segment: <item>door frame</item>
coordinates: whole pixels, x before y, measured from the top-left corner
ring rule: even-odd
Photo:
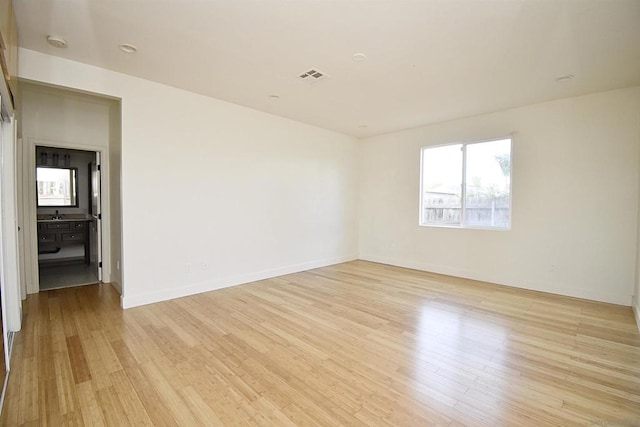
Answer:
[[[89,246],[91,253],[89,260],[93,268],[93,250],[95,245],[95,259],[97,266],[97,276],[99,281],[103,282],[102,253],[102,211],[101,188],[102,177],[101,164],[102,164],[100,152],[94,152],[95,157],[88,165],[89,189],[89,196],[88,203],[90,214],[93,218],[91,225],[87,231],[90,233],[90,242]],[[96,205],[94,210],[94,184],[96,181],[96,176],[98,188]],[[93,243],[96,239],[98,244]],[[94,171],[96,174],[94,177]]]
[[[101,239],[102,247],[102,282],[110,283],[111,262],[110,239],[110,208],[109,203],[110,199],[109,186],[109,156],[108,147],[38,138],[27,138],[23,151],[23,178],[25,195],[23,194],[25,205],[23,221],[25,236],[24,254],[25,268],[30,270],[33,280],[27,283],[27,294],[39,293],[39,281],[37,241],[37,214],[36,185],[36,146],[80,150],[100,153],[101,163],[101,186],[100,190],[102,207]]]

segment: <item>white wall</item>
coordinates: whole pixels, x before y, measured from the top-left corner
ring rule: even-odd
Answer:
[[[636,271],[634,293],[633,301],[632,305],[636,320],[636,323],[640,331],[640,199],[639,201],[638,217],[637,219],[638,229],[636,253],[637,257],[636,264]],[[638,114],[638,125],[640,128],[640,111]],[[640,135],[639,137],[639,145],[640,143]]]
[[[122,250],[121,196],[121,110],[120,101],[111,105],[109,116],[110,135],[109,148],[110,172],[109,176],[110,184],[110,219],[111,275],[110,279],[112,284],[122,293],[122,278],[121,274]]]
[[[49,147],[48,144],[77,144],[108,148],[110,141],[110,113],[112,101],[96,99],[96,97],[22,82],[21,89],[20,107],[23,140],[28,142],[37,141],[46,148],[36,149],[36,157],[42,151],[61,154],[71,154],[71,167],[78,167],[78,207],[46,208],[38,208],[38,214],[51,214],[57,210],[62,214],[88,214],[90,201],[88,195],[88,163],[95,160],[95,155],[90,152]]]
[[[19,269],[17,203],[16,166],[17,162],[15,124],[13,120],[3,121],[0,125],[0,282],[2,305],[4,312],[3,331],[17,331],[21,329],[22,314]]]
[[[123,306],[128,307],[357,258],[357,165],[358,142],[350,137],[148,81],[21,48],[19,70],[22,78],[118,97],[122,100],[121,194],[122,210],[122,262]]]
[[[22,82],[21,87],[21,103],[22,135],[23,139],[34,138],[45,141],[60,142],[66,142],[74,144],[108,147],[109,143],[109,112],[110,102],[93,96]]]
[[[366,139],[361,142],[360,219],[360,257],[364,259],[555,293],[627,305],[631,303],[637,258],[637,245],[640,137],[640,87],[539,104],[462,119]],[[502,136],[514,132],[513,153],[513,197],[512,230],[494,231],[424,227],[418,227],[420,148],[424,146]]]

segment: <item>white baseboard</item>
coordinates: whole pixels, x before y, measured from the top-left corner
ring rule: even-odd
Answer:
[[[497,276],[490,276],[471,271],[463,270],[450,267],[402,260],[372,255],[360,255],[361,260],[369,261],[401,267],[447,275],[481,281],[517,288],[524,289],[590,300],[620,305],[629,306],[629,295],[622,295],[609,293],[601,290],[577,289],[567,286],[560,286],[548,287],[532,281],[516,283],[507,281]]]
[[[340,257],[321,260],[251,273],[219,279],[204,281],[184,287],[178,287],[155,292],[144,293],[135,295],[130,295],[127,293],[121,297],[121,304],[124,309],[187,296],[210,291],[280,276],[355,260],[359,258],[356,254]]]
[[[637,295],[632,298],[632,307],[635,317],[636,324],[638,328],[638,329],[640,333],[640,295]]]

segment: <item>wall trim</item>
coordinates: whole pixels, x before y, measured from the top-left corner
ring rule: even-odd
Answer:
[[[36,146],[42,146],[65,149],[73,149],[100,153],[100,158],[102,170],[101,185],[102,215],[102,227],[101,238],[102,242],[103,282],[109,282],[111,270],[110,227],[110,176],[109,147],[105,146],[98,146],[73,142],[23,136],[23,143],[26,141],[23,163],[24,171],[28,175],[27,189],[36,189],[35,174],[31,172],[36,170],[35,152]],[[32,281],[27,284],[27,294],[39,293],[39,279],[37,245],[37,231],[34,227],[37,222],[37,206],[35,190],[27,190],[26,198],[29,210],[25,210],[22,220],[25,236],[25,247],[21,255],[29,265],[24,268],[30,268]]]
[[[157,292],[152,292],[135,295],[129,293],[121,298],[122,306],[124,309],[178,298],[229,287],[299,272],[356,260],[358,256],[354,254],[345,256],[320,260],[245,274],[218,279],[207,280],[184,287],[178,287]]]
[[[640,331],[640,296],[637,295],[632,298],[632,309],[634,313],[635,317],[636,324],[638,328],[639,333]]]
[[[520,283],[508,283],[497,277],[484,275],[471,271],[458,269],[450,267],[397,259],[372,255],[360,255],[361,260],[368,261],[400,267],[430,272],[462,278],[476,280],[516,288],[523,289],[583,299],[620,305],[629,307],[629,295],[623,295],[580,289],[576,289],[568,286],[549,288],[534,282]]]

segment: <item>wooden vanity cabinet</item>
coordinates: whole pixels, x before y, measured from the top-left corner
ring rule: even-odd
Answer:
[[[71,245],[84,244],[84,259],[85,263],[90,264],[89,220],[76,221],[48,221],[38,222],[38,245],[39,253],[54,253],[60,248]]]

